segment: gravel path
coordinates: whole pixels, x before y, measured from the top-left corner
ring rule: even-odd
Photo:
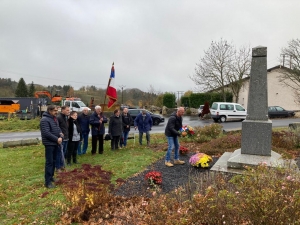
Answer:
[[[154,189],[150,188],[148,183],[144,179],[145,175],[150,171],[158,171],[162,173],[162,178],[163,180],[160,186],[162,193],[168,193],[174,190],[180,186],[184,186],[189,183],[195,183],[190,181],[192,177],[206,176],[209,176],[209,169],[205,168],[196,168],[190,165],[188,161],[192,153],[191,154],[185,155],[180,156],[180,160],[186,161],[184,165],[174,165],[174,167],[168,167],[164,165],[165,159],[164,157],[153,164],[147,167],[147,169],[135,176],[130,178],[116,190],[116,194],[119,195],[128,197],[133,196],[149,196]],[[213,163],[212,161],[211,166],[216,162],[218,158],[213,158]]]

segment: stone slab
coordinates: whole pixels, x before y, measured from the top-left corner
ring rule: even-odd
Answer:
[[[278,166],[286,168],[291,168],[295,169],[299,172],[299,169],[295,161],[296,160],[286,160],[282,159],[280,155],[272,150],[272,156],[262,156],[264,157],[253,155],[241,155],[239,149],[234,152],[225,152],[214,165],[210,170],[212,171],[225,172],[237,174],[242,174],[246,171],[244,168],[245,165],[254,167],[259,165],[261,163],[267,163],[268,166],[272,167],[276,167]],[[238,165],[238,167],[228,167],[228,160],[229,162],[233,161],[234,165]]]
[[[242,123],[242,136],[241,149],[242,149],[241,153],[244,154],[256,155],[267,156],[271,156],[272,128],[272,121],[268,120],[269,121],[262,121],[244,120]]]

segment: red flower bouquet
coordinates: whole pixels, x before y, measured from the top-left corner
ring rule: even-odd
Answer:
[[[152,171],[148,172],[145,176],[145,180],[147,180],[150,185],[158,185],[162,184],[162,174],[160,172],[156,171]]]
[[[189,152],[188,148],[183,146],[180,146],[179,151],[180,154],[185,155]]]

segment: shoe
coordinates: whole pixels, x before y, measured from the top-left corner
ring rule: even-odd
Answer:
[[[50,188],[55,188],[55,185],[51,183],[47,185],[46,186],[45,184],[46,188],[52,189]]]
[[[168,167],[173,167],[174,165],[169,161],[165,161],[165,165]]]
[[[92,155],[95,155],[97,153],[92,153]]]
[[[77,161],[75,162],[72,163],[74,164],[81,164]]]
[[[61,169],[57,169],[56,172],[59,173],[64,171]]]
[[[99,154],[103,154],[103,152],[99,152]]]
[[[56,182],[56,180],[57,179],[53,178],[52,177],[51,182]]]
[[[181,160],[177,159],[179,160],[174,160],[174,164],[180,165],[185,164],[185,162]]]

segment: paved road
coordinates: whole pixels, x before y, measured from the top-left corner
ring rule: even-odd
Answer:
[[[17,140],[33,138],[41,138],[40,131],[35,131],[37,132],[18,132],[4,133],[0,133],[0,142],[2,142],[12,140]],[[213,120],[201,120],[197,117],[184,116],[183,121],[183,125],[198,126],[203,126],[208,125],[213,123]],[[290,118],[286,119],[276,119],[272,120],[272,126],[275,127],[286,127],[291,123],[296,122],[300,122],[300,118]],[[227,121],[229,122],[221,123],[222,127],[225,131],[241,129],[242,123],[241,121]],[[165,122],[157,126],[153,126],[152,133],[163,133],[168,120],[168,118],[165,118]],[[138,131],[135,131],[133,127],[132,126],[130,134],[131,133],[138,133]]]

